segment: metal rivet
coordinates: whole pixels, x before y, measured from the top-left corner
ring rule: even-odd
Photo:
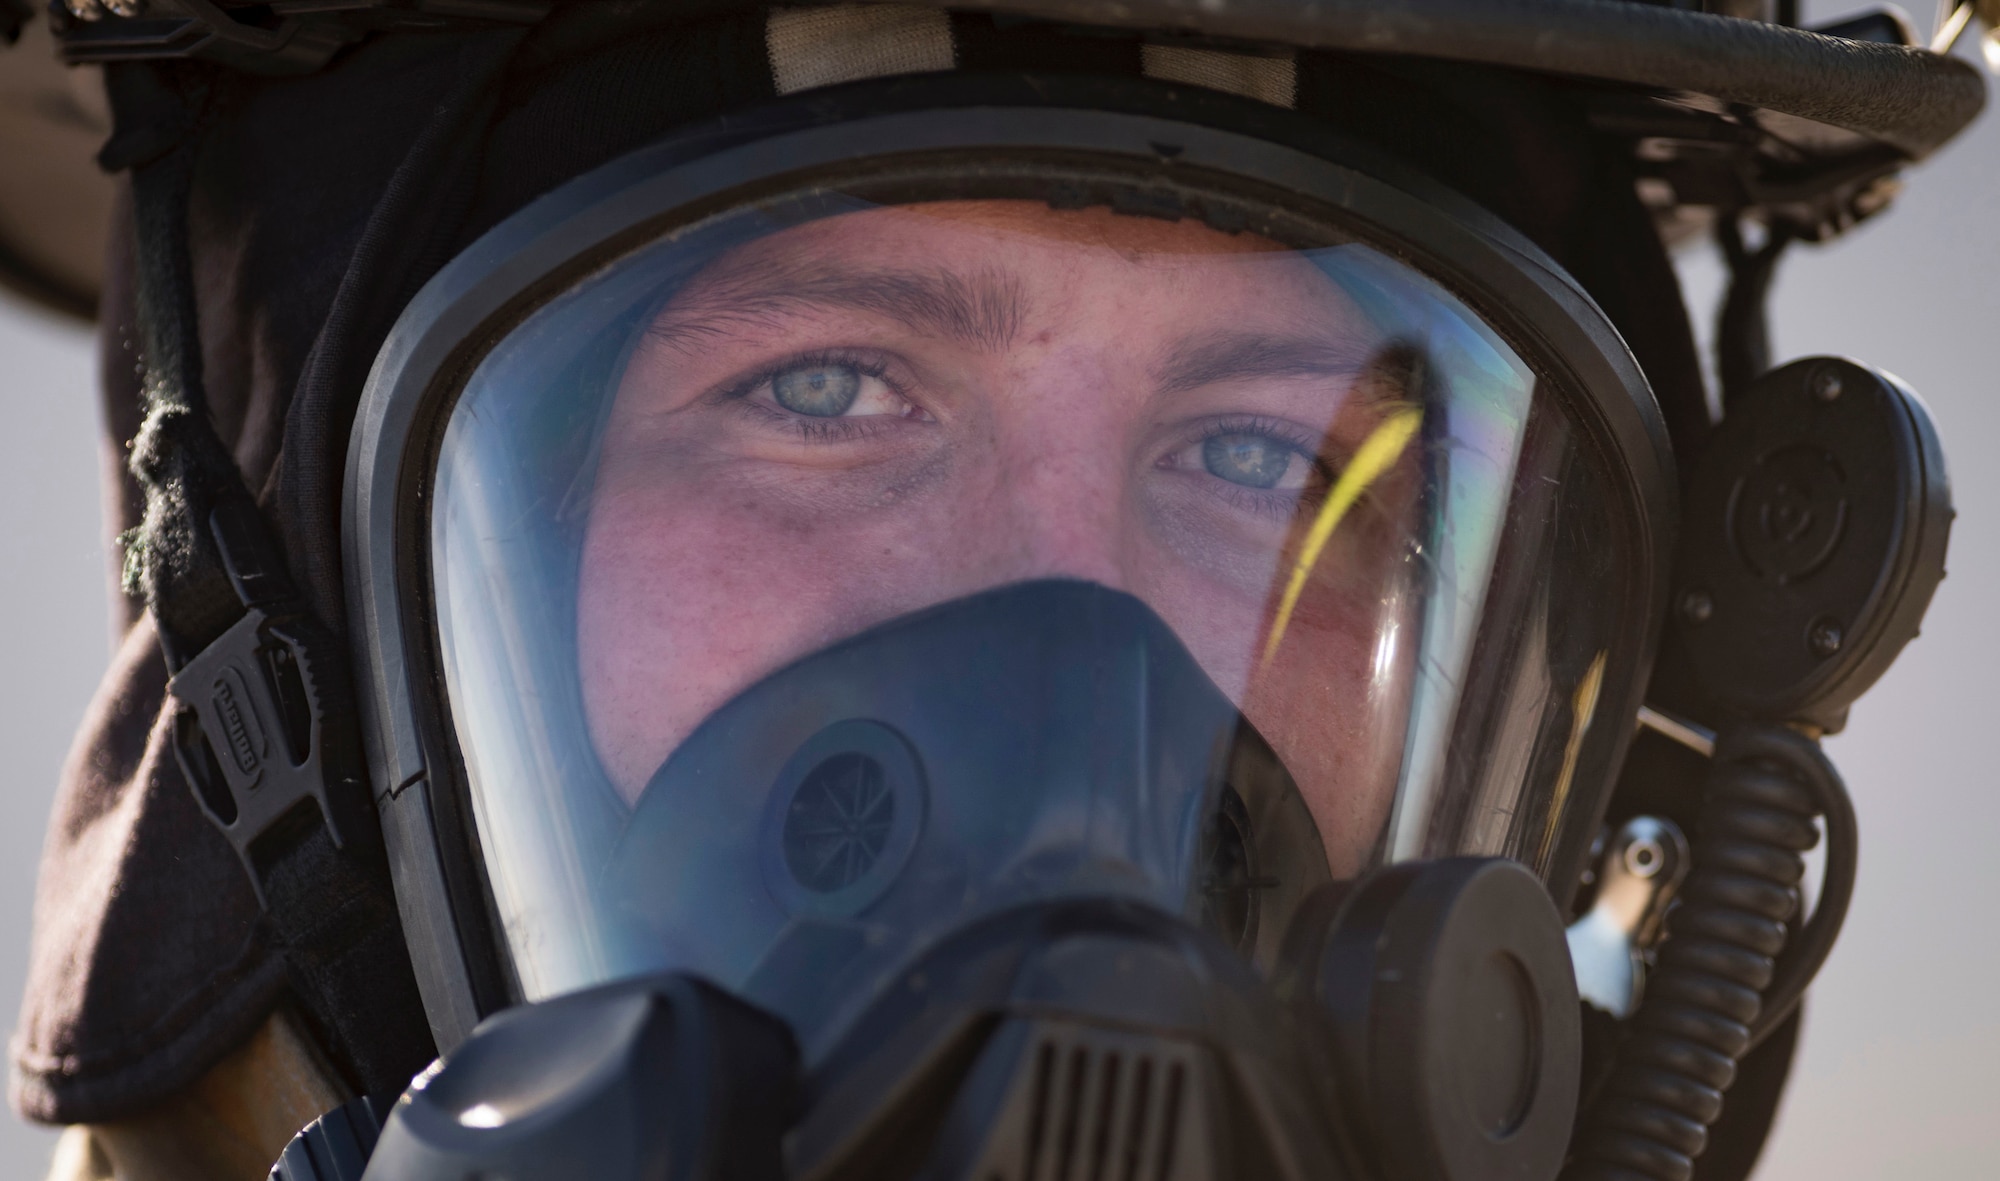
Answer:
[[[1697,625],[1705,623],[1712,617],[1714,609],[1713,599],[1707,591],[1693,588],[1682,595],[1679,602],[1679,612],[1683,620],[1688,623]]]
[[[1658,842],[1648,837],[1635,840],[1624,849],[1623,859],[1625,868],[1637,878],[1651,878],[1659,872],[1665,861],[1664,851]]]
[[[1844,390],[1840,372],[1832,366],[1825,366],[1815,371],[1810,381],[1810,389],[1813,397],[1820,402],[1829,403],[1838,400]]]
[[[1811,649],[1818,656],[1829,657],[1839,652],[1845,639],[1839,623],[1831,619],[1823,618],[1814,622],[1809,629],[1808,642]]]
[[[144,12],[146,5],[144,0],[105,0],[106,6],[111,12],[121,17],[130,18],[138,17]]]

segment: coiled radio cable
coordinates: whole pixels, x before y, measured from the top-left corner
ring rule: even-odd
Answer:
[[[1692,848],[1692,865],[1637,1011],[1608,1078],[1577,1134],[1563,1181],[1689,1181],[1743,1056],[1789,1016],[1830,950],[1846,914],[1854,879],[1857,837],[1853,808],[1839,776],[1815,740],[1782,725],[1748,722],[1718,740]],[[1817,816],[1825,825],[1829,848],[1819,900],[1809,920],[1789,939],[1788,928],[1799,908],[1805,853],[1818,842]]]

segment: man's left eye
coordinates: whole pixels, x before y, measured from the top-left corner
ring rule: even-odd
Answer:
[[[1297,490],[1305,487],[1312,473],[1312,461],[1296,447],[1266,435],[1252,433],[1232,432],[1210,436],[1200,444],[1201,465],[1209,474],[1233,484],[1261,490]]]

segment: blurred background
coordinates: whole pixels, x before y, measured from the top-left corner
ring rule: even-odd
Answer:
[[[1853,789],[1862,824],[1861,876],[1845,936],[1808,998],[1804,1044],[1759,1181],[1869,1181],[1890,1176],[1969,1181],[2000,1176],[2000,1005],[2000,940],[1985,930],[1985,907],[2000,899],[2000,721],[2000,460],[1985,453],[2000,433],[2000,123],[1990,112],[1942,156],[1911,172],[1896,207],[1827,248],[1795,247],[1778,273],[1772,320],[1775,359],[1829,353],[1849,355],[1899,374],[1929,401],[1943,434],[1958,511],[1948,570],[1918,640],[1854,711],[1847,731],[1828,744]],[[37,858],[55,781],[72,733],[108,655],[111,566],[101,522],[95,343],[88,330],[0,293],[0,443],[0,649],[7,653],[0,714],[0,1019],[10,1024],[20,1000]],[[54,1134],[0,1114],[0,1178],[39,1178]],[[1689,300],[1703,318],[1719,299],[1724,271],[1711,250],[1695,248],[1680,259]],[[1828,23],[1851,9],[1848,4],[1806,3],[1806,24]]]

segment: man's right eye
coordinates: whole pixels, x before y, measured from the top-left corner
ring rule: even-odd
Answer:
[[[820,364],[806,366],[780,373],[770,380],[773,399],[786,410],[813,417],[840,417],[852,408],[862,392],[864,375],[854,366],[842,364]]]
[[[929,416],[903,395],[881,370],[863,362],[830,359],[801,361],[759,380],[748,392],[760,399],[766,397],[780,410],[809,419],[854,419],[884,417],[926,420]]]

